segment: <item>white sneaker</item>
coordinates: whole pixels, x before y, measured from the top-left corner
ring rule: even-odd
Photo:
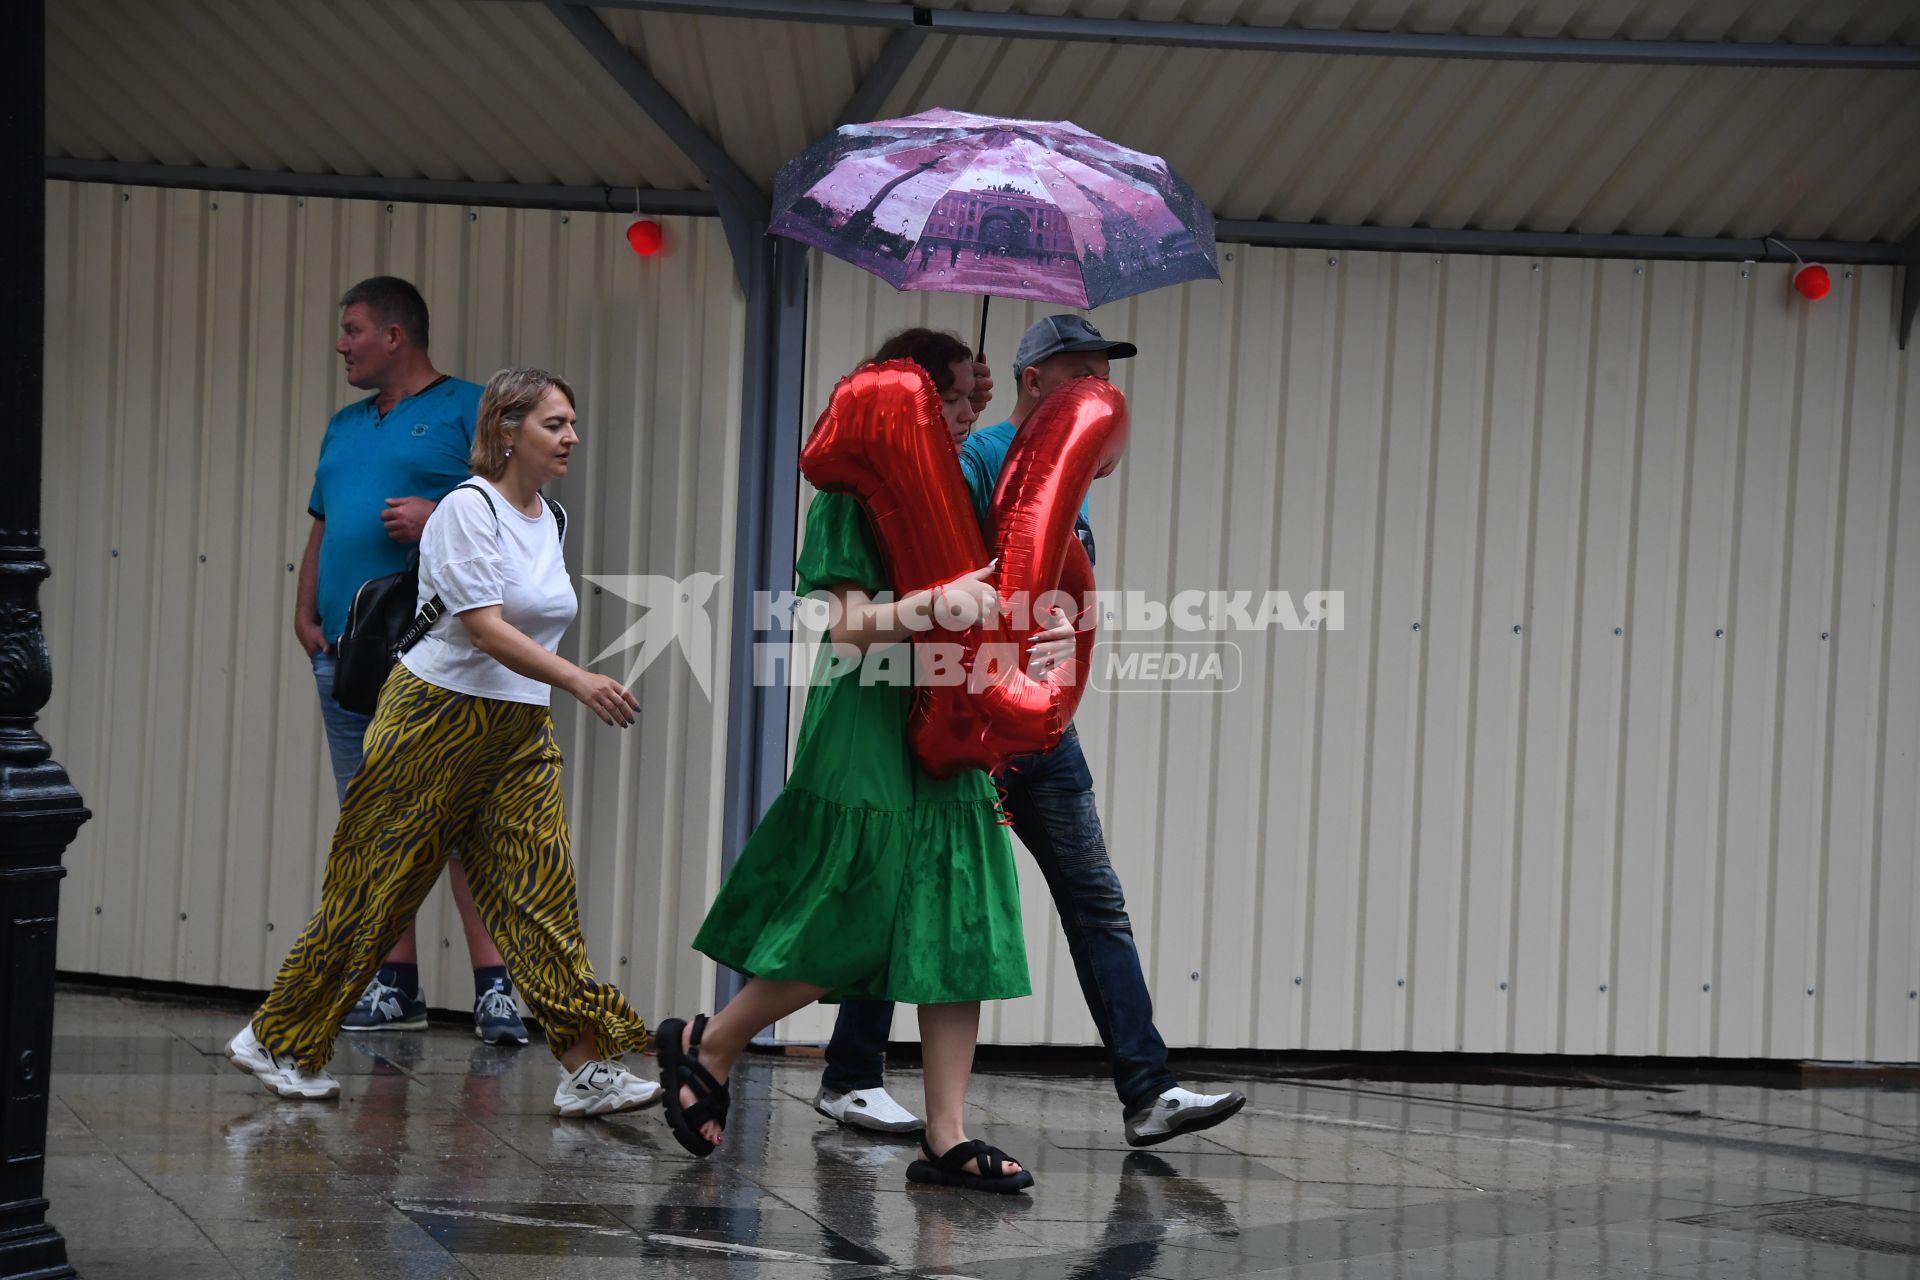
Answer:
[[[661,1102],[664,1092],[658,1083],[635,1076],[620,1063],[612,1060],[594,1060],[570,1074],[564,1074],[553,1099],[556,1112],[565,1117],[587,1117],[637,1110]]]
[[[813,1105],[817,1112],[843,1125],[884,1133],[914,1133],[925,1129],[924,1122],[893,1100],[883,1087],[857,1090],[842,1094],[829,1092],[823,1087],[817,1093]]]
[[[1127,1117],[1125,1124],[1128,1145],[1136,1147],[1153,1145],[1187,1133],[1197,1132],[1218,1124],[1235,1114],[1246,1104],[1245,1096],[1234,1091],[1205,1096],[1177,1086],[1163,1092],[1151,1105]]]
[[[227,1043],[225,1054],[237,1068],[254,1076],[271,1092],[283,1098],[317,1100],[336,1099],[340,1092],[339,1082],[326,1071],[308,1072],[300,1068],[289,1058],[275,1054],[258,1039],[249,1023]]]

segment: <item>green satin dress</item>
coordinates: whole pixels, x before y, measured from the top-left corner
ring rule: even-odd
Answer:
[[[1014,857],[989,775],[973,770],[945,780],[928,777],[910,755],[905,734],[914,691],[908,684],[863,683],[856,669],[810,689],[797,751],[786,786],[753,833],[723,884],[695,940],[695,949],[739,973],[775,980],[797,980],[829,989],[828,1000],[863,998],[929,1004],[1013,998],[1030,993]],[[801,593],[848,582],[873,595],[891,589],[863,510],[852,496],[824,493],[813,500],[797,571]],[[903,651],[895,668],[910,671]]]

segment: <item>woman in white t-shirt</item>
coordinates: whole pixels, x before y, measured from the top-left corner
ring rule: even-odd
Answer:
[[[337,1098],[340,1086],[325,1070],[340,1022],[441,873],[452,847],[459,846],[475,900],[563,1070],[554,1105],[562,1116],[596,1115],[635,1109],[660,1100],[660,1086],[628,1073],[617,1056],[647,1046],[647,1028],[617,989],[594,978],[581,935],[560,776],[562,763],[548,707],[552,688],[571,694],[607,724],[628,727],[638,702],[617,680],[583,670],[554,652],[578,606],[563,556],[564,512],[543,497],[541,486],[566,474],[577,436],[574,392],[562,379],[540,370],[505,370],[492,377],[480,404],[470,460],[476,476],[443,499],[422,532],[419,572],[421,609],[438,599],[438,617],[389,675],[365,739],[366,761],[347,791],[327,864],[320,908],[289,952],[268,999],[226,1048],[229,1058],[283,1098]]]

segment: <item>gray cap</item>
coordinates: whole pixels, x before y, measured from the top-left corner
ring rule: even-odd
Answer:
[[[1024,333],[1015,353],[1014,373],[1017,378],[1024,369],[1059,354],[1070,352],[1100,352],[1112,358],[1129,358],[1137,355],[1137,348],[1129,342],[1106,340],[1086,318],[1071,314],[1059,314],[1039,320]]]

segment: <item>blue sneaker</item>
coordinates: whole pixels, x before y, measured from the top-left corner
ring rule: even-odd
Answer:
[[[474,1016],[476,1036],[486,1043],[496,1045],[506,1044],[525,1045],[529,1042],[529,1034],[517,1011],[510,983],[504,979],[497,979],[476,997]]]
[[[388,985],[376,974],[342,1024],[342,1029],[358,1031],[424,1031],[428,1024],[426,1004],[420,992],[406,993],[397,987]]]

